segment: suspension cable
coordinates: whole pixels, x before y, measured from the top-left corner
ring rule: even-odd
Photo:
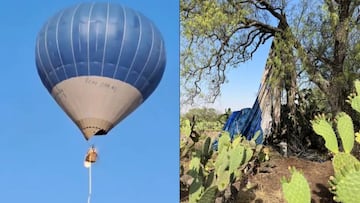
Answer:
[[[91,164],[92,166],[91,162],[90,165],[88,169],[89,173],[89,188],[88,199],[87,203],[90,203],[91,199],[92,187],[92,173],[90,172],[92,172],[91,168],[92,168]]]
[[[92,189],[92,164],[96,162],[97,156],[97,151],[95,147],[93,146],[91,146],[87,153],[85,158],[84,165],[87,169],[88,167],[88,175],[89,173],[88,180],[89,185],[88,192],[88,199],[87,203],[90,203],[91,199]]]

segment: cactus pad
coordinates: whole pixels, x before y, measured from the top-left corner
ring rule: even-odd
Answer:
[[[360,144],[360,132],[356,132],[358,133],[355,133],[355,141]]]
[[[344,150],[346,153],[350,153],[354,145],[354,128],[352,120],[350,116],[344,112],[340,112],[336,117],[337,123],[337,129],[343,145]]]
[[[231,140],[230,136],[228,132],[223,132],[218,141],[218,151],[221,153],[223,149],[229,147],[230,145],[230,140]]]
[[[216,184],[219,191],[223,191],[227,188],[230,183],[230,174],[228,170],[225,170],[221,172],[217,178],[217,180]]]
[[[282,180],[281,179],[282,189],[284,194],[285,200],[289,203],[310,203],[311,199],[310,190],[308,183],[303,174],[298,171],[297,171],[294,167],[289,169],[291,173],[291,178],[289,182],[284,176]]]
[[[351,104],[351,107],[355,110],[360,113],[360,80],[356,80],[355,79],[354,84],[356,91],[356,93],[352,93],[348,98],[347,102]]]
[[[355,88],[358,95],[360,95],[360,80],[355,80],[354,83]]]
[[[242,163],[244,159],[245,152],[245,148],[244,147],[240,145],[235,145],[237,146],[233,146],[233,147],[229,152],[230,157],[229,158],[229,171],[230,173],[234,173]]]
[[[358,96],[349,97],[349,103],[350,103],[352,108],[358,112],[360,113],[360,95],[356,95]]]
[[[211,157],[213,153],[213,149],[209,146],[211,146],[211,138],[209,137],[207,137],[204,142],[202,151],[201,162],[203,165],[207,165],[206,164]]]
[[[334,153],[338,153],[339,152],[337,139],[334,131],[330,122],[326,120],[325,116],[323,115],[318,115],[320,116],[316,116],[314,120],[311,121],[312,127],[316,134],[317,134],[323,137],[325,141],[325,145],[327,149]]]
[[[360,162],[352,155],[348,153],[341,152],[337,154],[336,154],[333,159],[332,162],[334,170],[335,177],[336,175],[337,177],[340,173],[340,170],[345,167],[348,166],[355,165],[356,167],[360,167]]]
[[[189,136],[191,132],[191,130],[190,121],[187,119],[183,119],[185,120],[181,120],[180,127],[180,133],[183,135]]]
[[[331,177],[330,181],[329,182],[331,186],[331,187],[330,191],[335,194],[334,199],[336,202],[351,203],[358,202],[360,199],[360,172],[359,167],[355,167],[354,165],[350,165],[341,169],[339,175],[335,175],[335,177]]]
[[[217,190],[217,186],[212,186],[205,190],[205,191],[197,203],[211,203],[215,202]]]

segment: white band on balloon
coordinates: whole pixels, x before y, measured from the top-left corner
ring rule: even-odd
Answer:
[[[73,121],[78,125],[85,137],[87,139],[96,134],[105,134],[113,127],[139,106],[143,102],[143,98],[140,92],[134,87],[129,84],[122,81],[106,77],[94,76],[82,76],[68,79],[61,82],[54,86],[52,90],[52,95],[57,102]]]

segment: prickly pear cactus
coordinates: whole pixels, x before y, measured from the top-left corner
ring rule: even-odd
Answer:
[[[186,174],[189,178],[186,184],[189,185],[188,191],[189,193],[189,203],[211,203],[215,201],[218,192],[223,195],[226,194],[232,183],[241,178],[241,173],[245,166],[252,157],[257,146],[253,147],[243,137],[239,136],[235,137],[232,141],[229,133],[224,132],[218,141],[218,151],[213,151],[211,138],[206,138],[202,143],[202,147],[192,151],[191,162],[190,160],[189,169]],[[187,126],[186,122],[183,126]]]
[[[202,151],[201,162],[203,165],[207,165],[206,164],[211,157],[213,153],[213,149],[211,147],[211,138],[209,137],[207,137],[204,142]]]
[[[354,128],[353,123],[351,117],[347,114],[343,112],[341,112],[336,116],[337,126],[338,133],[341,139],[344,151],[347,153],[350,153],[353,148],[354,144]]]
[[[325,141],[325,145],[327,149],[334,153],[338,153],[339,152],[337,139],[334,131],[330,122],[326,119],[325,115],[317,115],[319,116],[315,116],[315,119],[311,121],[312,127],[316,134],[317,134],[323,137]]]
[[[348,98],[347,102],[350,103],[351,107],[355,110],[360,113],[360,80],[356,80],[354,83],[355,89],[356,89],[356,93],[350,94],[350,96]]]
[[[193,152],[191,161],[190,162],[188,174],[193,177],[193,180],[189,188],[189,203],[196,203],[200,197],[204,190],[203,184],[203,180],[202,171],[200,163],[200,152],[196,151],[194,152]]]
[[[343,146],[344,152],[339,152],[335,133],[332,128],[330,122],[326,119],[324,115],[318,116],[312,121],[311,121],[314,131],[325,139],[325,146],[335,154],[332,162],[334,169],[334,176],[330,177],[330,191],[335,195],[334,200],[338,202],[348,203],[359,202],[360,198],[360,161],[350,154],[354,145],[354,140],[360,143],[360,132],[354,133],[354,128],[352,119],[348,114],[341,112],[336,117],[337,131]],[[360,81],[356,80],[354,84],[355,85],[356,93],[350,94],[347,101],[351,106],[352,108],[360,113]]]
[[[226,189],[230,182],[230,174],[228,170],[227,169],[229,166],[229,155],[228,146],[230,143],[230,138],[228,139],[225,138],[226,135],[222,135],[220,139],[219,140],[219,153],[216,159],[215,164],[216,181],[216,185],[217,185],[219,191],[223,191]]]
[[[351,99],[351,107],[355,110],[360,113],[360,95],[358,95],[354,97]]]
[[[234,173],[242,163],[243,159],[244,161],[245,148],[243,146],[239,145],[234,145],[232,149],[229,150],[229,171],[230,173]]]
[[[340,174],[341,169],[347,166],[354,165],[357,167],[360,167],[360,162],[354,156],[349,153],[339,152],[339,153],[335,155],[332,161],[333,166],[334,170],[334,174],[336,175]],[[359,183],[360,185],[360,182]]]
[[[221,153],[223,149],[227,149],[230,146],[231,142],[230,143],[231,139],[229,133],[225,132],[223,132],[218,141],[218,152]]]
[[[354,83],[355,88],[358,96],[359,94],[360,96],[360,80],[355,80]]]
[[[216,182],[219,191],[224,191],[234,179],[240,179],[241,175],[239,168],[246,163],[252,158],[253,153],[252,149],[242,143],[243,138],[240,136],[235,137],[232,142],[228,133],[224,133],[219,139],[218,146],[218,155],[215,162],[215,171],[217,179]],[[233,179],[231,177],[235,178]]]
[[[355,141],[359,143],[360,145],[360,132],[356,132],[358,133],[355,133]]]
[[[212,150],[210,147],[211,139],[212,138],[208,137],[205,139],[205,141],[203,145],[203,155],[208,156],[209,156]]]
[[[340,170],[335,176],[331,176],[329,181],[331,188],[330,186],[330,191],[335,195],[334,198],[335,201],[345,203],[352,203],[359,202],[360,198],[360,167],[355,165],[356,164],[350,164],[340,169]]]
[[[224,170],[217,172],[218,174],[216,184],[219,191],[223,191],[227,188],[230,183],[230,175],[231,175],[228,170]]]
[[[212,186],[205,190],[205,191],[197,203],[213,203],[215,202],[217,190],[217,186]]]
[[[329,181],[330,185],[330,190],[334,195],[334,200],[338,202],[349,203],[358,202],[360,199],[360,162],[352,155],[350,153],[340,152],[334,156],[332,163],[334,168],[334,176],[331,176]]]
[[[184,135],[189,136],[191,132],[191,130],[190,121],[187,119],[181,119],[180,124],[180,133]]]
[[[283,193],[284,193],[285,200],[289,203],[310,203],[311,199],[310,190],[308,183],[303,174],[298,171],[297,171],[294,167],[290,168],[289,169],[291,173],[291,178],[288,182],[284,176],[281,181]]]

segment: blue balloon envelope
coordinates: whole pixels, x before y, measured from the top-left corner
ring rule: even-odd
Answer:
[[[101,135],[105,134],[146,100],[157,87],[162,77],[166,64],[166,53],[163,39],[160,32],[152,22],[140,13],[131,9],[117,4],[103,3],[84,3],[62,10],[47,21],[37,36],[36,47],[36,62],[37,70],[43,84],[56,101],[79,128],[87,140],[94,135]]]

